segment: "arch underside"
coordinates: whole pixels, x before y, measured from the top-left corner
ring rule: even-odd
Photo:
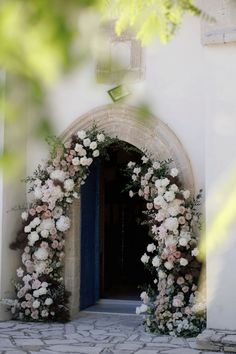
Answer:
[[[128,106],[123,104],[117,104],[99,107],[85,114],[74,121],[62,135],[63,142],[67,140],[80,129],[88,130],[94,123],[99,130],[104,130],[107,135],[114,137],[133,145],[142,150],[148,151],[156,160],[162,160],[171,158],[173,166],[178,168],[184,187],[194,193],[194,177],[189,159],[180,141],[170,128],[160,120],[152,116],[142,119],[137,108]],[[73,202],[71,209],[71,217],[72,225],[67,235],[65,251],[66,252],[65,263],[65,283],[66,287],[71,293],[70,302],[71,316],[73,317],[77,315],[79,311],[80,277],[80,200],[78,199]]]

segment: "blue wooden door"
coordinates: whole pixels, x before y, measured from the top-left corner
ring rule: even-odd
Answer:
[[[100,218],[99,213],[100,205],[99,207],[100,191],[100,166],[99,162],[94,162],[90,169],[90,174],[81,189],[81,273],[80,296],[80,310],[84,309],[96,303],[100,296],[100,276],[99,268],[100,260],[99,255],[100,251],[100,231],[99,233],[100,225],[99,220]]]

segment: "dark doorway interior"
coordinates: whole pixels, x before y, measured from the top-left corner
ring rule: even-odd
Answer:
[[[104,298],[123,299],[138,299],[140,291],[137,286],[144,284],[148,275],[143,266],[140,259],[147,245],[150,241],[147,227],[140,225],[140,221],[144,219],[142,212],[145,208],[145,202],[137,196],[130,198],[127,191],[123,192],[124,189],[129,180],[122,171],[126,166],[129,161],[140,161],[140,153],[135,151],[127,151],[116,146],[111,146],[109,150],[110,160],[102,162],[100,180],[100,274],[100,297]]]

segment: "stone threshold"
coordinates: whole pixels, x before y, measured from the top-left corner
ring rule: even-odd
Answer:
[[[236,353],[236,331],[225,330],[207,329],[200,333],[196,339],[196,343],[197,349],[212,351],[217,352]]]

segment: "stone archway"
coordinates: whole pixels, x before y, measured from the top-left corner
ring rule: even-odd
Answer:
[[[87,129],[95,123],[99,129],[103,130],[109,135],[113,137],[117,136],[119,139],[135,146],[141,150],[145,149],[158,159],[162,160],[168,158],[173,158],[173,165],[179,169],[181,178],[184,186],[194,192],[194,177],[189,159],[180,141],[170,128],[156,117],[150,116],[147,120],[143,121],[139,118],[139,112],[137,108],[128,106],[123,104],[116,104],[114,105],[108,105],[97,108],[85,114],[74,121],[62,135],[62,139],[65,141],[73,134],[82,129]],[[66,237],[65,258],[65,283],[66,287],[71,293],[70,301],[71,317],[75,316],[79,312],[80,275],[80,200],[76,199],[71,208],[71,217],[72,225]]]

